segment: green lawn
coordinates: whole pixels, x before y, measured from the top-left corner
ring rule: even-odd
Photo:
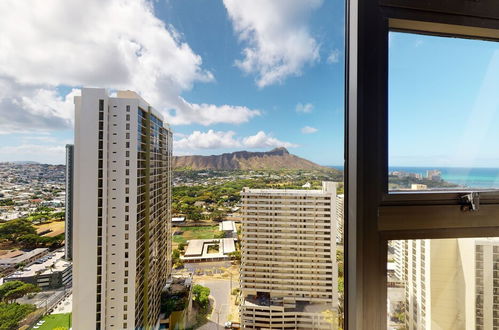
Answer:
[[[174,235],[173,238],[173,242],[177,244],[184,243],[186,243],[187,240],[181,235]]]
[[[38,328],[38,330],[51,330],[55,328],[62,327],[68,329],[69,329],[69,322],[71,313],[68,313],[64,314],[54,314],[48,315],[44,317],[45,323]]]
[[[183,232],[183,235],[173,235],[173,242],[177,244],[184,243],[188,240],[195,239],[210,239],[215,238],[215,236],[219,231],[219,225],[213,226],[202,226],[180,227],[176,227],[175,230]]]

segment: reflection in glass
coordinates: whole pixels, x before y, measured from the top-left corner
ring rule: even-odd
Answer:
[[[388,329],[492,329],[499,321],[499,258],[499,238],[459,238],[457,239],[405,240],[389,241],[387,273],[388,281]]]

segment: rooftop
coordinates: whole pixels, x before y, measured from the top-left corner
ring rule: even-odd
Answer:
[[[228,254],[236,251],[234,238],[224,238],[222,239],[206,239],[190,240],[183,258],[184,260],[205,259],[222,258],[226,258]],[[217,253],[208,253],[208,247],[211,245],[216,245],[219,244],[219,249]]]
[[[8,258],[4,258],[0,259],[0,266],[7,266],[16,265],[25,261],[37,255],[42,254],[48,252],[48,248],[37,248],[28,252],[24,252],[16,256]]]
[[[233,221],[222,221],[220,224],[220,230],[223,231],[237,231],[236,229],[235,222]]]
[[[311,190],[307,189],[251,189],[247,187],[243,187],[242,194],[261,194],[284,195],[289,195],[321,196],[326,194],[328,195],[336,191],[336,183],[334,182],[324,181],[322,184],[322,189]]]
[[[35,263],[26,267],[22,270],[18,271],[7,277],[8,278],[13,278],[30,277],[35,276],[39,272],[40,275],[53,273],[54,272],[62,271],[71,266],[71,263],[63,259],[64,255],[64,251],[58,251],[43,258],[38,260],[43,261],[40,263]]]

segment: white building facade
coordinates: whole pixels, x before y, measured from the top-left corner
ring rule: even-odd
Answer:
[[[337,219],[336,200],[336,183],[324,181],[322,190],[292,190],[252,189],[244,188],[241,194],[242,200],[242,232],[241,249],[242,253],[240,278],[241,286],[241,302],[240,309],[242,326],[246,329],[330,329],[332,325],[325,315],[334,315],[337,310],[338,296],[336,250],[336,223]]]
[[[171,273],[171,167],[172,134],[168,126],[154,109],[135,93],[130,91],[118,92],[116,97],[109,97],[106,90],[83,88],[81,97],[75,97],[75,154],[73,228],[73,329],[120,329],[157,328],[159,318],[160,293]]]

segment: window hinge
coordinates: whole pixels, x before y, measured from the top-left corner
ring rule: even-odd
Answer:
[[[461,210],[465,212],[470,211],[478,211],[479,209],[479,204],[480,196],[478,192],[471,192],[469,193],[461,196],[461,200],[463,204],[461,206]]]

